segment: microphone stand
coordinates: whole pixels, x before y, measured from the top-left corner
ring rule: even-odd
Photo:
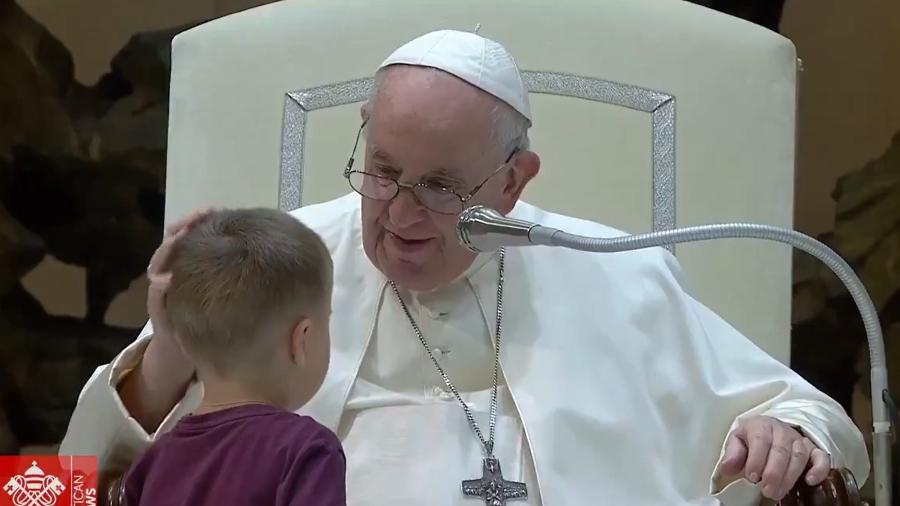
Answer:
[[[474,252],[489,251],[504,246],[519,246],[540,245],[561,247],[590,252],[610,253],[657,247],[680,243],[704,241],[723,238],[745,238],[760,239],[784,243],[808,253],[826,264],[846,286],[858,308],[865,327],[871,366],[870,370],[873,423],[873,472],[876,506],[891,506],[891,409],[895,409],[888,390],[888,381],[883,338],[878,314],[870,297],[859,278],[843,258],[824,244],[804,234],[792,230],[761,224],[739,223],[696,226],[650,233],[609,238],[596,238],[580,236],[525,221],[508,218],[489,208],[481,206],[467,208],[460,216],[457,228],[458,239],[466,247]]]

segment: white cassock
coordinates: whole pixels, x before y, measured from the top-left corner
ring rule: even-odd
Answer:
[[[796,426],[832,457],[834,467],[848,467],[861,483],[868,477],[869,465],[863,437],[841,407],[779,362],[771,358],[686,292],[675,259],[662,249],[603,255],[539,247],[507,249],[503,303],[501,373],[495,451],[506,479],[527,482],[530,499],[507,504],[560,506],[594,504],[663,505],[758,504],[757,488],[742,480],[728,483],[714,477],[728,435],[743,416],[766,414]],[[358,195],[353,194],[293,213],[322,236],[334,258],[332,361],[322,388],[303,410],[339,434],[348,457],[348,495],[351,506],[413,505],[459,506],[484,504],[461,494],[461,480],[481,477],[481,448],[454,396],[449,395],[383,275],[372,266],[362,249]],[[480,255],[466,273],[445,289],[428,294],[402,294],[411,314],[487,436],[498,273],[497,255]],[[125,411],[114,386],[137,363],[153,331],[148,328],[109,365],[98,368],[83,390],[59,453],[98,454],[103,468],[122,466],[153,440]],[[591,236],[621,235],[602,225],[553,214],[520,202],[511,216]],[[199,403],[203,388],[194,384],[156,432],[163,433]]]

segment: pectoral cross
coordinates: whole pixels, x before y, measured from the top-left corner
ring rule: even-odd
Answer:
[[[483,460],[483,475],[481,479],[466,480],[462,482],[463,495],[479,497],[483,499],[486,506],[505,506],[507,499],[527,499],[527,489],[525,483],[504,480],[498,460],[492,456]]]

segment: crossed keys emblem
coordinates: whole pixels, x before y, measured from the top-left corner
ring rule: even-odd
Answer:
[[[34,461],[31,468],[23,475],[12,476],[3,489],[11,498],[14,506],[53,506],[66,487],[57,477],[50,475],[46,477]]]

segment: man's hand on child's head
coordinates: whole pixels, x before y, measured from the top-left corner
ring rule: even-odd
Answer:
[[[195,211],[168,227],[160,245],[154,253],[147,268],[147,274],[149,282],[147,302],[147,308],[155,338],[171,339],[172,330],[167,318],[165,308],[165,296],[171,282],[171,274],[168,270],[169,259],[173,245],[193,227],[214,211],[213,207]]]
[[[173,245],[193,227],[207,217],[214,209],[203,209],[190,214],[168,228],[160,245],[153,255],[147,268],[147,275],[149,282],[147,302],[148,314],[152,328],[152,337],[137,368],[123,377],[117,386],[117,390],[126,409],[149,434],[156,431],[165,417],[183,396],[194,374],[194,364],[178,344],[167,317],[166,304],[166,294],[170,287],[172,276],[169,270],[170,257]]]

